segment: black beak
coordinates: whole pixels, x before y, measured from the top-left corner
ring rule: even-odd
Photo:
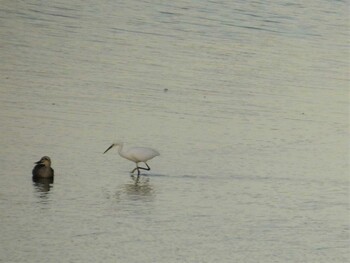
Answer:
[[[33,164],[40,164],[41,162],[41,160],[38,161]]]
[[[103,154],[107,152],[109,150],[115,145],[113,144],[108,148],[107,148]]]

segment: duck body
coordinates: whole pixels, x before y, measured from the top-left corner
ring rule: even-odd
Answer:
[[[34,167],[32,171],[33,178],[53,178],[54,176],[54,171],[52,167],[51,166],[51,160],[48,156],[44,156],[38,161],[34,163],[36,164]]]

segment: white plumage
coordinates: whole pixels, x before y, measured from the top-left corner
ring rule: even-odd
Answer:
[[[127,149],[123,149],[123,143],[121,142],[115,142],[117,143],[113,143],[110,147],[106,149],[104,153],[108,151],[112,148],[116,146],[118,147],[118,152],[120,156],[133,162],[136,164],[136,168],[135,168],[130,172],[133,173],[136,169],[138,172],[138,179],[140,174],[140,169],[146,170],[150,170],[150,168],[147,163],[147,161],[155,157],[160,155],[159,152],[151,148],[141,147],[134,147]],[[142,162],[146,164],[147,168],[140,167],[139,168],[138,163]]]

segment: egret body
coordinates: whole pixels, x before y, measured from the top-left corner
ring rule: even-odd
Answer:
[[[115,142],[117,143],[113,143],[110,147],[106,149],[104,153],[105,153],[115,146],[118,147],[118,152],[120,156],[133,162],[136,164],[136,168],[135,168],[130,172],[133,173],[137,170],[138,174],[137,173],[138,179],[140,174],[140,169],[145,170],[151,170],[151,169],[147,163],[147,161],[155,157],[160,155],[159,152],[151,148],[139,147],[134,147],[127,149],[123,149],[123,143],[121,142]],[[146,168],[137,166],[139,162],[143,162],[148,167]]]

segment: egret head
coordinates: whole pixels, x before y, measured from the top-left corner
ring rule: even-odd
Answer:
[[[121,146],[124,144],[121,142],[114,142],[111,146],[106,149],[104,153],[105,153],[111,149],[116,146]]]

